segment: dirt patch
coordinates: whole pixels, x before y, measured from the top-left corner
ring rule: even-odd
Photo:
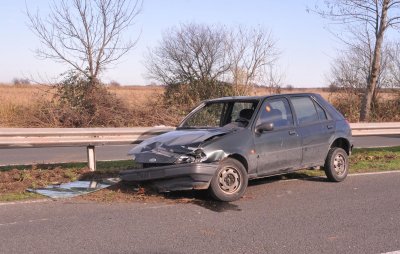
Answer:
[[[156,202],[165,201],[164,195],[158,193],[149,186],[130,183],[120,182],[105,189],[85,195],[74,198],[80,200],[100,202],[113,203],[117,202],[121,203],[138,201],[145,202]]]

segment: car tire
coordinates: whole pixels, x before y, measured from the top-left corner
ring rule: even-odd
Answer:
[[[329,150],[325,163],[324,168],[325,173],[328,179],[333,182],[339,182],[343,181],[346,177],[349,171],[348,156],[345,150],[341,148],[334,147]]]
[[[248,184],[248,176],[245,168],[242,163],[235,159],[231,158],[228,158],[221,161],[219,166],[214,176],[211,181],[209,190],[212,196],[219,201],[223,201],[228,202],[237,200],[241,198],[245,192]]]

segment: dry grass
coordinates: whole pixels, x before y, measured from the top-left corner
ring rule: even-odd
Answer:
[[[108,88],[109,91],[113,93],[119,98],[125,102],[128,106],[132,107],[143,105],[145,105],[148,101],[153,99],[163,94],[164,90],[164,88],[159,86],[122,86],[120,87],[112,87]]]
[[[31,119],[39,104],[52,99],[55,90],[52,87],[43,85],[22,85],[18,86],[6,84],[0,84],[0,127],[43,127],[47,124],[42,124],[36,119]],[[156,86],[122,86],[120,87],[107,87],[108,91],[116,95],[128,108],[133,116],[129,126],[149,126],[161,124],[177,124],[182,116],[174,114],[167,109],[162,108],[161,102],[164,91],[164,87]],[[337,93],[330,93],[327,89],[319,88],[296,88],[292,89],[282,89],[280,93],[299,93],[308,92],[321,94],[324,98],[333,103],[337,102],[339,97]],[[253,90],[252,95],[267,95],[273,93],[269,88],[260,87]],[[380,97],[385,100],[396,96],[392,93],[382,93]],[[349,117],[353,121],[358,117],[354,113],[354,117]],[[353,115],[346,112],[346,115]]]
[[[0,85],[0,109],[5,105],[28,105],[26,106],[32,105],[35,101],[35,99],[44,97],[46,99],[51,99],[53,92],[52,88],[47,86],[35,85],[25,85],[21,86],[7,85]]]
[[[16,86],[12,85],[0,84],[0,127],[29,127],[27,126],[23,126],[26,119],[30,116],[38,101],[49,100],[53,97],[52,90],[49,86],[31,85],[24,85]]]
[[[0,108],[7,104],[18,105],[26,105],[28,106],[34,104],[36,98],[41,98],[48,99],[50,100],[54,92],[52,87],[40,85],[31,85],[17,86],[4,84],[0,84]],[[119,87],[110,87],[107,89],[130,106],[144,105],[149,100],[163,94],[164,91],[164,87],[158,86],[123,86]],[[309,92],[322,94],[321,95],[328,100],[330,93],[325,91],[320,88],[314,88],[312,89],[307,88],[303,89],[294,89],[290,91],[282,88],[282,93],[296,93]],[[264,95],[271,94],[270,89],[261,87],[254,90],[252,94],[255,95]]]
[[[38,110],[43,111],[44,102],[49,101],[53,98],[55,90],[53,87],[41,85],[27,85],[17,86],[6,84],[0,84],[0,127],[57,127],[50,124],[42,119],[38,119]],[[166,124],[170,122],[175,124],[179,121],[176,117],[164,112],[165,110],[159,107],[161,98],[164,91],[164,87],[154,86],[122,86],[120,87],[107,87],[108,91],[115,95],[129,110],[130,114],[125,116],[129,119],[129,126],[148,126]]]

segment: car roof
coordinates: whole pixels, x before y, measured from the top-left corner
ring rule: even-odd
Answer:
[[[321,95],[314,93],[288,93],[284,94],[272,94],[268,95],[252,96],[238,96],[224,97],[206,100],[205,101],[205,102],[209,102],[228,101],[242,101],[255,100],[259,100],[272,97],[279,96],[292,96],[303,95],[314,96],[318,97]]]

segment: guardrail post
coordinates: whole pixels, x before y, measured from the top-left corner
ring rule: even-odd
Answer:
[[[87,146],[87,152],[88,166],[91,171],[95,171],[96,169],[96,165],[95,150],[95,146],[91,145],[89,146]]]

